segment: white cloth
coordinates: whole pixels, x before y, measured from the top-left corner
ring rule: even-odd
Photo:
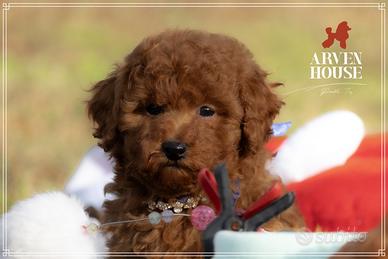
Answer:
[[[275,258],[279,259],[292,258],[318,258],[329,258],[345,244],[349,241],[356,241],[361,242],[365,241],[367,233],[363,232],[359,233],[339,232],[328,232],[324,233],[318,232],[311,233],[307,232],[245,232],[219,231],[215,236],[214,241],[215,259],[228,258],[245,258],[241,255],[250,255],[246,258]]]
[[[110,198],[104,196],[104,186],[113,180],[113,169],[114,163],[100,147],[95,146],[86,154],[80,163],[74,174],[66,185],[65,188],[65,192],[75,196],[82,201],[84,205],[91,206],[97,209],[101,209],[102,204],[105,198]]]

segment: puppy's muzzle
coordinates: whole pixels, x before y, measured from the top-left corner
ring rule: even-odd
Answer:
[[[177,141],[167,141],[162,143],[162,150],[163,152],[169,160],[173,161],[177,161],[184,158],[185,156],[186,149],[186,145]]]

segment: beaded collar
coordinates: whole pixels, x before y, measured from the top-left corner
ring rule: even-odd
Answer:
[[[175,213],[180,213],[185,209],[193,209],[197,207],[199,203],[203,198],[202,195],[199,195],[194,197],[190,196],[185,196],[175,199],[171,199],[166,202],[164,201],[159,200],[155,201],[147,201],[148,207],[151,211],[156,210],[163,211],[173,209],[171,210]]]

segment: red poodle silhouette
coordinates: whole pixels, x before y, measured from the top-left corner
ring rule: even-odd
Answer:
[[[328,37],[323,43],[322,41],[322,46],[325,48],[330,48],[333,44],[335,39],[340,42],[340,47],[344,49],[346,49],[346,41],[349,37],[348,31],[352,30],[351,29],[348,25],[346,21],[342,21],[344,22],[339,23],[337,27],[337,29],[335,33],[332,32],[332,27],[328,27],[326,28],[326,32]]]

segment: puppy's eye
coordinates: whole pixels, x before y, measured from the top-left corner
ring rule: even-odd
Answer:
[[[210,108],[212,107],[206,106],[201,106],[199,112],[200,116],[207,117],[213,116],[215,112],[214,109]]]
[[[150,104],[146,107],[146,111],[151,115],[157,115],[164,112],[164,108],[161,106],[154,104]]]

